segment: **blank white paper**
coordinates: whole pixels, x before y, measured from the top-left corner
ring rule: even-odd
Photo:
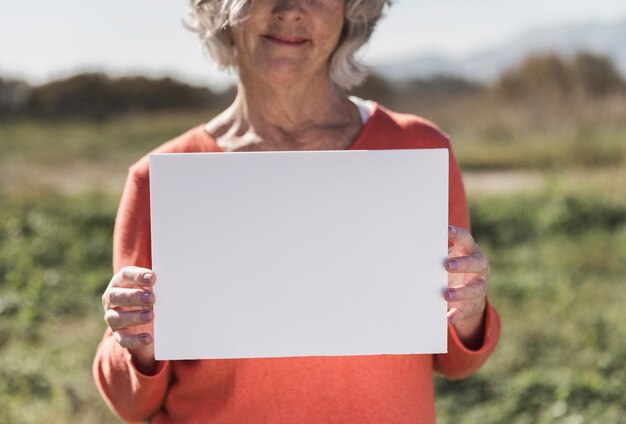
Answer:
[[[447,274],[442,264],[447,256],[448,194],[448,151],[444,149],[407,150],[264,152],[155,154],[150,156],[152,266],[157,275],[154,327],[155,357],[159,360],[309,356],[442,353],[447,351],[447,304],[442,294],[447,286]]]

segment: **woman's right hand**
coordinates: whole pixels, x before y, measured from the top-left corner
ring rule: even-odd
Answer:
[[[121,346],[129,350],[132,356],[136,367],[142,372],[149,374],[153,373],[156,367],[156,362],[154,358],[153,335],[153,306],[156,300],[152,289],[156,279],[155,273],[150,269],[128,266],[123,268],[113,276],[102,297],[102,303],[105,311],[104,320],[111,329],[116,342]]]

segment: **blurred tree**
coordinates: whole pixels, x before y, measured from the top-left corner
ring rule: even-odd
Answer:
[[[107,104],[109,95],[108,90],[110,84],[108,77],[103,74],[80,74],[67,79],[54,81],[35,88],[26,107],[26,112],[30,115],[55,118],[62,116],[72,116],[96,118],[104,118],[107,114],[107,109],[112,109],[114,105]]]
[[[504,73],[494,85],[494,92],[499,98],[509,101],[557,102],[565,104],[577,97],[600,97],[623,91],[626,84],[609,58],[586,52],[580,52],[568,60],[553,53],[540,54],[528,56],[518,67]]]
[[[617,70],[609,58],[600,56],[587,52],[579,52],[574,57],[569,64],[569,70],[573,84],[587,96],[596,97],[600,97],[624,90],[626,84]]]
[[[566,98],[571,88],[571,82],[568,67],[560,57],[553,53],[528,56],[519,67],[505,72],[496,83],[494,88],[497,95],[506,100],[516,100],[547,99],[561,101]]]
[[[207,88],[195,87],[170,78],[152,79],[140,76],[114,79],[100,73],[76,75],[66,79],[54,81],[33,89],[24,111],[28,115],[49,118],[71,117],[103,119],[112,115],[140,111],[146,112],[196,109],[210,107],[223,101],[223,95],[213,93]]]
[[[377,74],[371,74],[363,85],[356,88],[350,93],[365,99],[372,99],[392,109],[409,111],[415,110],[415,106],[426,107],[456,99],[472,94],[482,92],[484,87],[478,83],[454,76],[439,75],[424,79],[417,79],[406,82],[396,82],[388,80]]]
[[[0,78],[0,120],[1,120],[19,113],[29,98],[31,93],[31,89],[28,84],[22,81]]]
[[[372,72],[368,77],[363,84],[355,88],[350,92],[348,94],[360,97],[364,99],[369,99],[374,100],[388,107],[393,107],[394,98],[400,93],[397,93],[397,87],[380,75]]]
[[[608,58],[585,52],[581,52],[568,59],[549,53],[528,56],[518,67],[507,71],[486,90],[484,85],[457,77],[443,75],[403,82],[390,81],[374,73],[361,86],[348,93],[367,99],[373,99],[392,109],[427,114],[435,108],[440,108],[463,99],[480,100],[485,92],[493,93],[496,104],[526,104],[539,121],[553,112],[565,114],[577,104],[619,93],[626,93],[626,83]],[[141,76],[115,78],[99,73],[86,73],[32,87],[21,81],[0,78],[0,118],[21,116],[53,119],[74,117],[101,120],[111,116],[133,112],[182,111],[224,108],[234,97],[233,88],[223,93],[215,93],[207,88],[192,86],[170,78],[153,79]]]
[[[417,79],[405,84],[402,91],[413,97],[418,98],[430,103],[446,100],[445,101],[481,92],[484,87],[479,83],[455,76],[443,75],[437,75],[427,79]]]
[[[129,110],[139,110],[146,111],[202,108],[212,104],[218,98],[207,88],[195,87],[167,78],[153,80],[142,77],[127,77],[116,80],[111,84],[114,95],[120,106]]]

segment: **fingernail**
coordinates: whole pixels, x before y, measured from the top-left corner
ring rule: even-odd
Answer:
[[[139,316],[141,320],[146,321],[150,321],[152,318],[152,312],[150,311],[142,311]]]
[[[449,226],[448,228],[450,233],[453,235],[456,235],[457,234],[457,230],[456,227],[452,226]]]
[[[450,259],[448,262],[448,266],[450,269],[451,270],[456,270],[458,267],[458,261],[454,259]]]
[[[453,289],[449,289],[448,292],[448,299],[450,300],[454,300],[458,297],[458,293]]]
[[[449,325],[453,325],[458,319],[458,317],[456,316],[452,316],[449,320]]]
[[[139,334],[139,339],[142,344],[145,345],[149,344],[151,342],[151,338],[150,335],[146,334],[141,334],[140,336]]]
[[[149,292],[144,292],[139,296],[142,303],[152,303],[153,301],[153,294]]]
[[[144,282],[148,283],[151,282],[152,274],[153,273],[148,273],[144,274],[143,278]]]

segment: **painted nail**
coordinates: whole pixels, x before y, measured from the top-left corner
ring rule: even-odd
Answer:
[[[449,265],[450,270],[456,270],[458,267],[458,261],[454,259],[450,259],[448,262],[448,267]]]
[[[150,335],[146,334],[141,334],[140,336],[139,334],[139,339],[142,344],[145,345],[149,344],[151,342],[151,338]]]
[[[144,303],[152,303],[153,301],[153,294],[149,292],[144,292],[138,297],[140,297],[140,301]]]
[[[448,298],[449,300],[453,300],[457,299],[458,295],[458,293],[453,289],[449,289],[448,292]]]
[[[457,230],[456,227],[452,226],[449,226],[448,228],[450,233],[453,235],[456,235],[457,234]]]
[[[143,275],[143,278],[144,282],[148,283],[150,282],[152,277],[152,273],[147,273]]]
[[[150,321],[152,318],[152,312],[150,311],[142,311],[139,316],[141,320],[146,321]]]

